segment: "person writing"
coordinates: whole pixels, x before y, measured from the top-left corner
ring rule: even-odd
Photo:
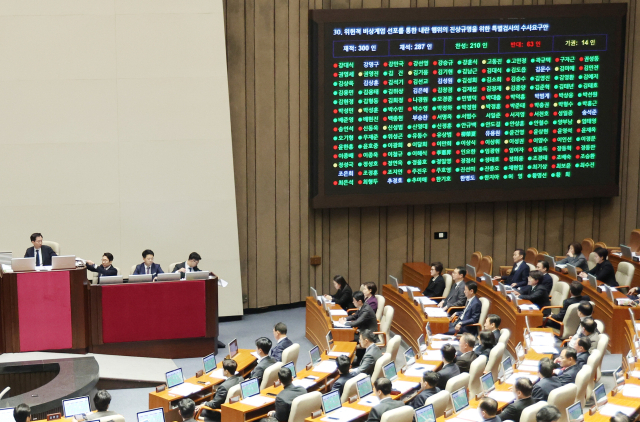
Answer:
[[[324,297],[326,301],[331,301],[340,306],[346,311],[351,306],[353,293],[351,287],[347,283],[345,279],[340,275],[335,275],[333,281],[334,288],[338,290],[335,295],[325,295]]]
[[[33,233],[30,237],[31,242],[33,246],[27,249],[25,253],[24,258],[29,258],[36,257],[36,266],[52,266],[52,257],[57,255],[52,248],[43,244],[43,237],[41,233]]]
[[[427,297],[442,297],[446,286],[446,284],[442,275],[443,268],[443,264],[440,262],[431,263],[431,279],[428,285],[422,294]]]
[[[612,287],[616,287],[619,285],[615,278],[615,271],[612,264],[608,259],[608,250],[599,246],[594,251],[596,254],[596,266],[587,272],[582,272],[579,274],[582,279],[587,278],[587,274],[595,275],[596,279]]]
[[[100,281],[100,277],[105,276],[117,276],[117,269],[112,266],[113,256],[111,253],[105,252],[102,257],[102,264],[96,267],[94,261],[87,260],[86,263],[87,270],[98,273],[98,285]]]
[[[201,271],[197,266],[200,260],[201,260],[201,256],[196,252],[192,252],[189,256],[187,261],[177,264],[174,268],[174,273],[182,273],[181,279],[186,279],[186,272],[197,272]]]

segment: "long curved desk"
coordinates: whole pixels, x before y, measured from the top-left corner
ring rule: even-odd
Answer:
[[[344,341],[349,342],[354,340],[355,329],[337,329],[333,328],[332,320],[339,320],[339,316],[330,317],[319,303],[312,297],[307,297],[306,302],[306,330],[305,334],[307,339],[313,344],[323,350],[327,349],[326,334],[331,330],[334,341]],[[340,306],[333,304],[330,309],[337,310],[341,310]]]

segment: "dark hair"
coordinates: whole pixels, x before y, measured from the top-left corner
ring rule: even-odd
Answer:
[[[142,254],[143,259],[146,258],[147,255],[150,255],[155,256],[153,251],[149,249],[147,249],[143,251]]]
[[[26,422],[27,418],[31,416],[31,407],[26,404],[22,403],[20,404],[14,408],[13,415],[15,422]]]
[[[589,351],[591,347],[591,342],[586,337],[582,337],[577,341],[577,345],[581,347],[586,351],[584,352],[589,352]]]
[[[107,411],[111,400],[111,395],[105,390],[98,390],[94,397],[93,402],[94,400],[94,405],[97,411]]]
[[[565,358],[577,360],[577,353],[575,349],[571,347],[566,347],[563,349],[565,352]]]
[[[279,322],[274,326],[274,330],[282,334],[284,334],[286,335],[288,330],[286,324],[282,323],[283,322]]]
[[[467,281],[466,284],[467,289],[474,292],[474,294],[476,294],[478,289],[478,286],[476,282],[474,281]]]
[[[594,249],[596,250],[592,251],[594,252],[600,257],[606,260],[608,256],[608,250],[605,248],[599,247]]]
[[[526,253],[524,249],[516,249],[515,252],[518,252],[519,255],[524,257]]]
[[[580,255],[582,252],[582,247],[581,243],[576,242],[569,244],[568,248],[569,247],[573,247],[574,253],[576,255]]]
[[[552,405],[547,405],[542,408],[537,412],[536,417],[536,422],[553,422],[557,421],[561,418],[561,414],[558,409],[558,408]]]
[[[522,377],[517,380],[515,384],[515,389],[521,392],[525,397],[529,397],[532,393],[533,385],[530,379],[525,377]]]
[[[529,276],[538,282],[543,278],[543,273],[537,270],[534,270],[530,272]]]
[[[423,381],[427,383],[429,385],[435,388],[440,378],[440,374],[436,372],[432,371],[425,371],[423,374]]]
[[[447,343],[441,347],[441,352],[444,360],[450,363],[453,362],[456,356],[456,349],[451,344]]]
[[[582,320],[580,324],[585,329],[587,333],[591,334],[592,333],[597,329],[597,325],[594,319],[590,317],[587,317]]]
[[[259,337],[255,342],[257,348],[261,350],[262,350],[263,353],[268,354],[272,346],[272,344],[271,340],[265,337]]]
[[[376,390],[381,392],[385,395],[387,395],[391,394],[392,388],[392,384],[390,380],[384,377],[380,377],[375,381],[374,386]]]
[[[351,366],[351,362],[348,356],[344,355],[340,355],[342,356],[338,356],[336,360],[338,369],[339,372],[344,375],[348,374]]]
[[[585,316],[591,316],[593,312],[593,307],[589,301],[581,301],[578,307],[578,311],[584,315]]]
[[[581,296],[582,294],[583,289],[583,285],[579,282],[575,281],[570,284],[570,291],[573,296]]]
[[[344,277],[340,275],[336,275],[335,277],[334,275],[333,281],[337,282],[340,286],[340,289],[344,288],[347,284],[347,283]]]
[[[487,413],[488,416],[495,416],[497,412],[498,406],[498,404],[496,400],[492,398],[488,397],[484,397],[480,402],[478,407],[482,410]]]
[[[464,340],[466,344],[472,348],[473,349],[476,343],[476,341],[474,335],[470,333],[465,333],[461,336],[460,340]]]
[[[455,268],[455,270],[457,270],[460,275],[464,278],[466,276],[467,272],[465,268],[465,267],[460,266]]]
[[[196,252],[191,252],[188,258],[188,260],[194,260],[199,261],[201,260],[201,256]]]
[[[180,415],[185,419],[190,419],[194,417],[195,411],[195,403],[192,399],[188,398],[184,398],[178,402],[178,407]]]
[[[287,367],[281,367],[278,372],[278,377],[283,386],[287,386],[292,383],[293,376],[291,370]]]
[[[479,337],[481,343],[483,348],[491,348],[495,346],[495,337],[491,331],[489,330],[484,330],[480,332]]]
[[[357,301],[363,302],[365,301],[365,297],[363,292],[359,291],[357,291],[353,293],[353,299]]]
[[[441,276],[444,267],[442,263],[438,261],[431,263],[431,267],[435,267],[435,269]]]
[[[360,331],[360,337],[361,337],[371,342],[371,343],[375,343],[376,339],[376,338],[372,331],[368,329],[363,329],[365,330]]]
[[[377,292],[377,287],[375,283],[371,282],[367,282],[363,284],[371,293],[374,297]]]
[[[494,324],[497,329],[500,326],[501,322],[501,317],[495,314],[489,314],[487,317],[490,323]]]
[[[539,260],[538,263],[540,263],[543,267],[544,268],[548,271],[550,267],[548,262],[544,260]]]
[[[630,422],[630,418],[626,415],[620,412],[618,412],[618,413],[610,418],[610,422]]]
[[[41,233],[33,233],[30,237],[30,239],[32,242],[37,241],[35,240],[39,237],[43,237]]]
[[[222,363],[223,370],[225,370],[234,375],[237,369],[237,363],[235,360],[231,359],[224,359]]]
[[[544,378],[549,378],[553,376],[554,365],[552,361],[548,359],[546,360],[544,359],[539,362],[539,372],[542,376]]]
[[[106,257],[107,257],[107,258],[110,262],[114,259],[112,254],[107,252],[106,252],[102,255]]]

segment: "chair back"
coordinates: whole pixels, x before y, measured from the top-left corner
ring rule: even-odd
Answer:
[[[394,315],[394,308],[387,304],[384,308],[383,314],[381,320],[380,319],[379,331],[385,333],[385,337],[384,341],[387,342],[390,340],[390,330]]]
[[[357,381],[358,381],[367,377],[367,374],[361,373],[356,376],[351,378],[346,382],[344,386],[343,391],[341,398],[341,403],[345,403],[350,399],[348,398],[357,394]]]
[[[447,297],[450,292],[453,282],[452,278],[450,274],[444,274],[441,276],[443,276],[445,283],[445,288],[442,296],[445,297]]]
[[[500,365],[502,361],[505,349],[505,344],[501,344],[499,343],[491,350],[487,364],[485,368],[485,373],[491,372],[494,380],[498,380]]]
[[[588,257],[590,254],[594,249],[594,243],[593,239],[589,238],[584,238],[581,243],[582,247],[582,253],[583,255]]]
[[[477,272],[477,276],[480,277],[484,275],[486,275],[491,276],[493,272],[493,261],[491,256],[483,256],[480,262],[479,268]]]
[[[521,413],[520,422],[536,422],[536,416],[538,411],[548,404],[546,401],[541,401],[525,408]]]
[[[115,270],[116,268],[117,274],[115,275],[121,275],[121,271],[119,267],[115,267],[114,265]]]
[[[580,323],[580,318],[578,314],[578,309],[579,303],[576,303],[569,306],[566,312],[565,316],[563,320],[564,327],[560,337],[561,340],[564,340],[576,333],[578,327]]]
[[[500,336],[498,342],[498,344],[502,344],[506,347],[507,344],[511,334],[510,330],[506,328],[500,330]]]
[[[588,256],[587,265],[589,269],[590,270],[594,268],[597,264],[597,259],[598,255],[594,252],[591,252]]]
[[[535,265],[530,263],[526,263],[529,268],[530,272],[533,271],[537,270],[536,269]]]
[[[602,242],[596,242],[594,246],[594,249],[600,247],[605,248],[603,249],[607,249],[607,247],[606,243]]]
[[[288,421],[291,422],[303,422],[309,415],[317,410],[321,409],[322,403],[322,393],[315,391],[297,397],[292,401],[290,413]]]
[[[137,264],[135,264],[131,266],[131,269],[129,274],[132,275],[134,274]]]
[[[537,262],[538,252],[536,248],[528,248],[525,253],[525,256],[524,261],[529,264],[531,264],[535,266]]]
[[[470,366],[469,373],[470,378],[469,383],[469,393],[472,399],[473,398],[482,391],[482,386],[480,378],[483,374],[487,360],[487,356],[482,355],[473,360]]]
[[[588,365],[583,365],[577,375],[575,380],[576,390],[576,394],[575,401],[580,401],[584,410],[585,406],[587,389],[589,382],[591,376],[592,378],[592,367]]]
[[[44,246],[48,246],[52,248],[54,252],[58,255],[60,255],[60,246],[58,242],[50,241],[44,241],[44,239],[42,243]]]
[[[476,268],[476,273],[478,272],[477,269],[478,270],[480,263],[480,262],[482,259],[482,253],[478,251],[475,251],[471,256],[470,262],[469,264],[475,268]]]
[[[384,412],[382,415],[380,422],[412,422],[414,418],[415,414],[414,409],[410,406],[405,405],[401,407],[391,410]]]
[[[594,383],[600,369],[603,357],[599,350],[595,349],[590,351],[591,352],[586,364],[592,368],[592,373],[589,379],[586,395],[587,397],[591,397],[595,384]]]
[[[479,299],[481,303],[481,312],[480,317],[478,322],[482,325],[484,326],[484,324],[491,304],[489,300],[490,299],[488,299],[484,297],[480,297]]]
[[[631,231],[629,243],[628,246],[631,248],[632,252],[639,252],[640,250],[640,229],[635,229]]]
[[[575,403],[575,400],[577,392],[577,388],[575,384],[571,383],[555,389],[550,392],[547,402],[550,405],[556,406],[560,410],[561,416],[558,422],[568,422],[566,409],[570,406]]]
[[[228,404],[231,398],[236,397],[240,397],[241,395],[241,384],[237,384],[235,385],[229,389],[225,402],[226,403]]]
[[[618,283],[621,287],[627,287],[630,285],[634,275],[635,269],[631,263],[627,262],[619,262],[617,270],[615,274],[615,278]]]
[[[398,334],[397,334],[387,342],[386,349],[385,351],[389,353],[391,356],[391,361],[394,362],[396,361],[398,353],[402,340],[402,336]]]
[[[596,319],[594,320],[597,326],[598,332],[600,333],[604,333],[604,328],[605,330],[604,323],[600,320]]]
[[[375,296],[376,298],[378,303],[378,307],[376,311],[376,317],[378,321],[380,321],[382,317],[384,309],[386,303],[386,299],[381,295],[377,295]]]
[[[183,261],[179,262],[175,262],[170,264],[168,268],[168,273],[173,273],[175,269],[176,266],[182,262],[185,262]]]
[[[596,348],[600,353],[600,357],[596,367],[597,369],[595,380],[599,381],[601,377],[601,365],[603,357],[607,349],[609,341],[609,335],[602,333],[599,335],[599,339],[597,343]]]
[[[273,385],[278,378],[278,373],[279,369],[283,366],[283,362],[277,362],[265,369],[260,387],[260,391]]]
[[[386,365],[391,362],[391,354],[389,353],[384,353],[376,362],[371,378],[372,383],[373,383],[379,378],[384,375],[383,374],[383,367]]]
[[[562,306],[565,299],[567,299],[570,293],[570,284],[563,282],[557,282],[556,283],[554,279],[554,284],[550,295],[551,297],[550,302],[551,306]],[[559,312],[559,309],[552,309],[552,312],[555,313]],[[553,274],[552,277],[558,277]]]
[[[295,367],[297,363],[298,358],[300,349],[300,345],[296,343],[293,343],[292,345],[283,350],[281,358],[281,361],[284,363],[293,362]]]
[[[453,377],[448,380],[446,385],[445,390],[450,394],[454,392],[463,387],[468,388],[470,377],[469,373],[462,373]],[[447,405],[446,411],[453,409],[453,404],[451,399]]]
[[[448,405],[451,401],[451,394],[447,390],[443,390],[431,396],[425,401],[425,405],[432,404],[434,408],[434,413],[436,418],[443,417]]]

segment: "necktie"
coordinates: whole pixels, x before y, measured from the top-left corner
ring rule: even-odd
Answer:
[[[41,265],[40,254],[40,250],[36,250],[36,266],[40,266]]]
[[[150,274],[150,267],[146,267],[146,274]]]

